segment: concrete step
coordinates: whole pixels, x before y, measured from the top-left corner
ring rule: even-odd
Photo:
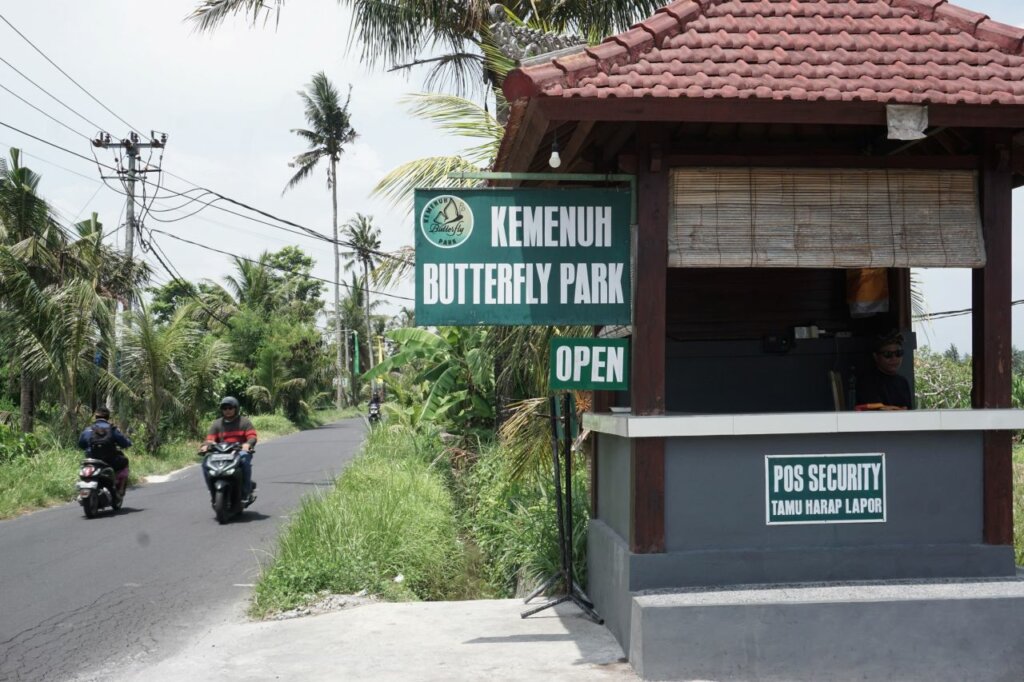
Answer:
[[[994,579],[737,586],[723,589],[708,588],[643,592],[633,596],[629,659],[640,677],[653,680],[803,680],[821,682],[828,680],[908,680],[964,682],[1019,682],[1024,679],[1024,577]]]

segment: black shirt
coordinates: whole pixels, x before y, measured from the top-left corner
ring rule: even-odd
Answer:
[[[889,406],[904,407],[913,410],[913,396],[908,381],[903,376],[885,374],[874,366],[857,375],[856,398],[857,404],[874,403],[882,403]]]

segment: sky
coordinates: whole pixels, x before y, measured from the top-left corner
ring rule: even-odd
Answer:
[[[392,168],[420,157],[455,154],[467,144],[409,116],[401,97],[422,90],[422,72],[406,76],[366,68],[359,60],[359,48],[348,45],[349,11],[332,0],[298,0],[284,4],[278,20],[254,27],[242,17],[232,18],[212,33],[198,34],[185,19],[199,0],[32,0],[0,0],[0,14],[107,108],[89,97],[0,20],[0,56],[89,122],[47,96],[0,61],[0,121],[92,159],[91,139],[100,127],[117,139],[127,135],[129,126],[168,133],[162,164],[164,171],[328,235],[331,231],[330,199],[324,167],[297,188],[281,195],[293,171],[287,162],[306,147],[290,129],[306,126],[298,92],[322,69],[342,92],[352,85],[351,117],[359,138],[346,150],[339,167],[339,220],[342,224],[357,212],[370,215],[382,233],[382,248],[390,251],[414,241],[411,216],[370,195],[373,186]],[[19,146],[26,155],[25,163],[42,175],[41,192],[68,223],[86,219],[95,210],[108,231],[123,221],[124,197],[99,182],[97,165],[0,126],[0,150]],[[314,275],[333,280],[333,256],[328,243],[299,237],[210,208],[192,217],[164,224],[157,220],[185,216],[189,210],[153,211],[145,225],[249,258],[293,243],[315,257]],[[931,313],[962,309],[971,306],[970,270],[931,269],[914,271]],[[178,272],[188,280],[221,279],[233,270],[228,258],[157,233],[153,237]],[[943,350],[951,344],[971,352],[970,315],[915,326],[920,344]],[[1024,299],[1024,190],[1014,191],[1013,300]],[[1024,3],[1019,0],[961,0],[958,4],[1010,25],[1024,26]],[[1017,306],[1013,316],[1013,344],[1024,348],[1024,306]],[[391,315],[413,302],[392,296],[378,312]],[[78,132],[71,131],[30,108],[2,88],[9,89]],[[165,187],[180,193],[191,186],[164,173]],[[161,282],[170,278],[151,253],[143,253]],[[153,209],[175,209],[183,200],[156,200]],[[113,166],[113,152],[95,149],[99,161]],[[411,283],[390,291],[398,296],[413,297]]]

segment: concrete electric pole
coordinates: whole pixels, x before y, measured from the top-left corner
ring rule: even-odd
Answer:
[[[132,263],[137,227],[135,209],[135,185],[138,173],[157,172],[161,169],[139,169],[137,163],[141,149],[162,149],[166,146],[167,134],[161,134],[158,139],[156,132],[152,132],[149,142],[142,142],[136,132],[130,132],[127,138],[113,142],[109,133],[101,132],[91,141],[94,147],[106,149],[123,149],[127,156],[127,170],[123,170],[118,163],[118,178],[124,185],[126,192],[126,215],[125,252],[128,262]],[[121,325],[115,322],[115,345],[110,360],[110,370],[120,378],[120,363],[117,357],[121,343]],[[124,314],[132,310],[132,299],[127,297],[122,304]],[[107,405],[113,409],[113,394],[107,396]]]
[[[157,169],[149,169],[139,170],[137,163],[141,149],[162,149],[166,146],[167,135],[162,133],[158,139],[155,132],[151,133],[150,141],[143,142],[135,132],[130,132],[127,138],[117,141],[113,141],[108,133],[100,133],[92,142],[94,147],[106,149],[123,149],[127,157],[127,170],[119,170],[118,174],[124,183],[126,191],[126,221],[125,252],[129,261],[133,259],[134,245],[136,235],[135,196],[135,185],[138,173],[147,173]],[[131,300],[125,302],[125,311],[131,311]]]

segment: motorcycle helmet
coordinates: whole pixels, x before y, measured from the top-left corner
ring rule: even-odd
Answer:
[[[227,406],[233,407],[237,412],[240,408],[240,402],[235,398],[231,396],[225,396],[220,402],[219,407],[223,408]]]

